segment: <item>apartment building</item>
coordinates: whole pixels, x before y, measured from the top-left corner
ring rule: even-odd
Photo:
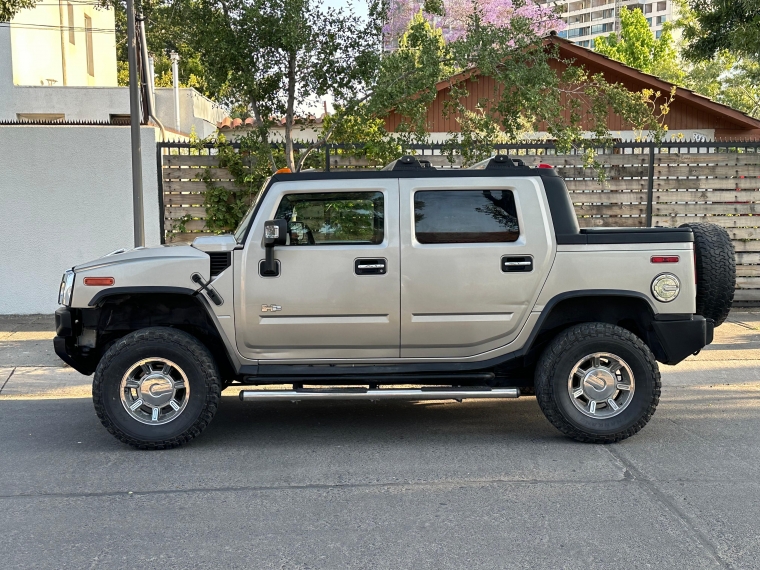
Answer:
[[[630,10],[639,9],[643,12],[656,37],[660,37],[664,23],[671,20],[673,16],[673,4],[671,0],[561,0],[557,2],[542,2],[541,5],[560,5],[563,9],[563,18],[567,24],[568,28],[558,33],[560,37],[566,38],[581,46],[593,49],[594,38],[620,30],[620,22],[619,13],[622,7],[626,7]]]

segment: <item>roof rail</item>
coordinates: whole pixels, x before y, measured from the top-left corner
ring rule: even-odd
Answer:
[[[497,154],[474,165],[468,168],[470,170],[490,170],[520,167],[524,167],[525,163],[521,159],[515,158],[511,158],[505,154]]]
[[[429,160],[421,159],[418,160],[416,157],[409,155],[405,155],[382,168],[383,171],[403,171],[425,169],[435,170]]]

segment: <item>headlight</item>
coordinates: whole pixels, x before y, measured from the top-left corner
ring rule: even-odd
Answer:
[[[67,269],[62,278],[59,290],[58,300],[59,304],[69,306],[71,302],[72,295],[75,277],[74,271]]]
[[[670,273],[664,273],[655,277],[652,283],[651,288],[652,294],[658,301],[666,303],[675,300],[680,291],[680,281],[676,276]]]

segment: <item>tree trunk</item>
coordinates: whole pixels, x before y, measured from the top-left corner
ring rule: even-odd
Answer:
[[[269,140],[268,131],[269,125],[265,125],[258,107],[256,101],[252,101],[252,107],[257,127],[263,143],[267,148],[271,167],[273,173],[278,169],[274,158]]]
[[[287,85],[287,104],[285,122],[285,155],[287,167],[293,172],[297,171],[294,155],[293,140],[294,114],[296,79],[296,52],[294,51],[289,54],[288,62]]]

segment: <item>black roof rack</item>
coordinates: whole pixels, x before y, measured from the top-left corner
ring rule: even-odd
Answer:
[[[468,170],[492,170],[519,167],[525,167],[524,161],[518,158],[512,158],[505,154],[498,154],[482,161],[468,168]]]
[[[416,157],[409,155],[405,155],[382,168],[382,171],[404,171],[424,169],[435,170],[429,160],[421,159],[417,159]]]

